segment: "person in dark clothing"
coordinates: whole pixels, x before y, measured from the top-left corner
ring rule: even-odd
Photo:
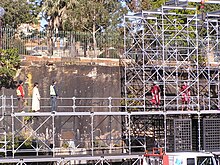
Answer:
[[[50,86],[50,93],[51,107],[51,112],[53,112],[53,113],[57,111],[57,101],[58,93],[56,87],[56,82],[57,84],[56,80],[53,80],[52,84]]]

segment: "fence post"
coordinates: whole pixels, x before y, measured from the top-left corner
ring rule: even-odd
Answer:
[[[72,97],[73,103],[73,107],[72,105],[73,112],[75,112],[76,104],[75,106],[76,100],[76,98],[74,97]]]
[[[109,107],[108,105],[109,109],[109,112],[111,112],[112,106],[112,97],[110,97],[108,98],[109,102]]]

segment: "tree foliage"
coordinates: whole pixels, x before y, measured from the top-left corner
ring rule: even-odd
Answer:
[[[126,8],[122,6],[122,5],[119,1],[111,0],[78,0],[74,7],[75,8],[70,8],[67,13],[67,17],[66,24],[71,26],[67,27],[78,31],[82,31],[91,33],[93,37],[93,46],[95,52],[97,46],[96,35],[99,32],[108,32],[106,31],[116,32],[119,25],[122,21],[123,14],[127,13],[126,12]]]
[[[42,11],[44,19],[48,21],[48,28],[51,30],[62,30],[63,28],[63,23],[66,17],[66,13],[67,9],[72,8],[72,6],[74,6],[76,2],[76,0],[43,0],[41,1],[42,7]]]
[[[48,25],[50,29],[55,30],[59,29],[60,30],[72,30],[92,32],[97,31],[105,30],[118,24],[122,20],[122,16],[125,12],[125,8],[121,4],[119,1],[111,0],[77,0],[79,1],[73,0],[42,0],[43,8],[42,7],[43,14],[46,20],[48,20]]]
[[[48,21],[48,31],[60,30],[77,31],[90,33],[93,37],[93,47],[96,51],[97,43],[96,34],[98,33],[110,31],[112,32],[117,30],[119,26],[118,26],[122,21],[123,14],[127,13],[126,12],[126,8],[122,6],[122,5],[119,1],[111,0],[53,0],[42,0],[43,4],[43,10],[44,16]],[[52,38],[52,35],[48,36]]]
[[[170,1],[171,0],[122,0],[123,3],[124,1],[131,12],[138,12],[144,10],[150,10],[159,8],[163,5]],[[218,4],[208,4],[206,3],[205,5],[204,12],[208,12],[215,11],[219,10],[220,5]],[[199,9],[200,3],[189,3],[189,6],[194,7],[196,7],[196,5]]]
[[[164,4],[166,0],[124,0],[127,6],[131,12],[139,12],[143,10],[155,9],[160,7],[162,7],[160,6]]]
[[[93,32],[98,31],[96,32],[101,31],[114,27],[120,23],[122,19],[123,13],[124,15],[126,11],[119,1],[111,0],[78,0],[74,7],[69,9],[67,15],[67,23],[70,23],[73,29],[77,30]]]
[[[53,54],[53,44],[54,46],[53,39],[53,34],[54,32],[58,32],[58,30],[63,30],[63,23],[67,15],[66,14],[67,9],[72,7],[75,4],[76,0],[41,0],[42,8],[42,10],[41,8],[43,18],[48,22],[47,27],[48,34],[47,39],[50,54]]]
[[[11,88],[15,87],[15,83],[14,78],[18,69],[20,68],[20,63],[21,63],[19,55],[17,49],[4,49],[6,50],[0,49],[0,88],[4,87],[7,88]]]
[[[2,19],[3,23],[4,26],[13,27],[11,28],[16,28],[22,23],[35,23],[37,19],[37,17],[40,11],[40,4],[38,3],[34,0],[29,0],[29,2],[26,1],[28,0],[4,0],[0,1],[0,6],[4,8],[5,12],[5,13]]]

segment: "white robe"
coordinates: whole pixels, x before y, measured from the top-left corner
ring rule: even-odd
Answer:
[[[32,99],[32,109],[33,111],[37,111],[40,110],[40,96],[39,91],[37,87],[35,87],[33,88]]]

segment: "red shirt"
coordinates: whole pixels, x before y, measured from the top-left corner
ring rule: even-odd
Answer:
[[[154,85],[151,89],[151,92],[154,96],[154,94],[158,95],[160,93],[160,89],[158,85]]]
[[[186,93],[184,94],[189,94],[190,90],[189,91],[188,85],[183,85],[181,88],[181,92]],[[188,89],[187,90],[187,88],[188,88]]]
[[[17,95],[20,96],[24,97],[24,90],[22,85],[19,85],[17,89]]]

